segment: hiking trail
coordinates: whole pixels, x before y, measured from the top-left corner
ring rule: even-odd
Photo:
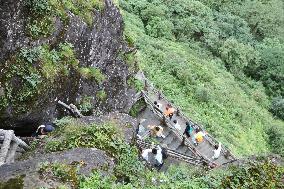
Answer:
[[[198,128],[202,131],[206,132],[201,125],[194,122],[183,114],[180,108],[174,105],[169,101],[165,97],[162,93],[155,88],[147,79],[144,75],[140,70],[136,75],[136,78],[145,84],[144,88],[141,92],[141,98],[144,99],[148,106],[141,114],[138,118],[141,120],[140,122],[138,134],[143,137],[141,139],[137,138],[137,144],[143,148],[147,147],[148,148],[152,146],[151,142],[147,142],[147,138],[149,135],[150,130],[146,127],[149,125],[161,125],[163,128],[163,133],[165,138],[160,137],[156,138],[158,143],[165,148],[166,148],[169,153],[169,156],[186,162],[192,164],[198,165],[202,165],[212,163],[219,165],[226,164],[237,160],[231,152],[222,144],[222,148],[220,156],[217,160],[212,159],[214,147],[214,145],[218,145],[218,141],[208,133],[204,138],[203,142],[199,143],[196,147],[192,141],[192,136],[188,137],[185,137],[185,146],[182,142],[183,138],[183,133],[185,129],[187,121],[192,125],[194,129]],[[163,113],[167,104],[171,104],[173,108],[178,111],[178,116],[176,112],[171,120],[163,115]],[[176,129],[174,125],[173,120],[177,120],[181,127],[181,130]],[[155,101],[162,104],[162,111],[155,107],[154,102]]]

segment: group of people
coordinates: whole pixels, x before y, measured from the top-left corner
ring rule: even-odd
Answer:
[[[194,129],[193,125],[190,124],[190,122],[186,122],[185,129],[183,133],[183,139],[182,143],[185,144],[185,141],[186,137],[191,139],[191,140],[195,146],[196,146],[204,141],[204,138],[207,134],[207,132],[203,131],[202,130],[198,128]],[[161,103],[159,103],[156,101],[154,101],[155,108],[159,109],[161,113],[162,111],[164,115],[164,116],[172,120],[176,111],[170,104],[166,104],[165,111],[163,111],[163,107]],[[161,137],[166,138],[163,134],[163,128],[160,126],[156,126],[152,125],[147,127],[150,129],[151,136]],[[214,146],[213,154],[212,159],[218,159],[220,155],[221,151],[221,143],[218,143],[220,144]],[[175,128],[180,131],[182,130],[181,126],[178,121],[179,120],[174,119],[172,122]]]

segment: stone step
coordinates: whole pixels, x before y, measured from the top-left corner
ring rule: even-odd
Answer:
[[[160,142],[167,145],[169,145],[176,137],[176,136],[173,132],[169,132],[171,133],[165,138]]]
[[[171,144],[168,145],[168,148],[174,150],[176,150],[180,145],[181,147],[181,141],[176,138],[176,140],[173,140]]]
[[[184,154],[186,155],[193,156],[194,155],[189,148]]]
[[[166,138],[170,133],[171,131],[171,129],[167,127],[164,127],[163,134]]]
[[[185,153],[188,149],[189,148],[183,145],[181,145],[175,150],[180,153],[185,154]]]

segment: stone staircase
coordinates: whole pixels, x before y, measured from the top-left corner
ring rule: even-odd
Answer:
[[[175,113],[172,119],[165,118],[162,112],[164,112],[167,104],[172,104],[158,91],[157,91],[145,77],[143,73],[139,72],[136,77],[145,84],[142,94],[146,103],[148,104],[148,108],[142,112],[139,117],[142,122],[140,122],[138,134],[142,136],[149,131],[147,127],[149,125],[159,125],[163,127],[163,134],[166,138],[155,138],[160,145],[164,147],[181,156],[187,156],[194,157],[199,160],[202,159],[203,163],[211,163],[219,165],[226,164],[235,160],[236,159],[225,146],[222,145],[222,150],[220,156],[216,161],[212,159],[214,147],[218,143],[209,133],[204,137],[204,141],[196,146],[193,143],[191,138],[185,138],[185,146],[182,142],[183,138],[183,132],[185,128],[185,122],[190,122],[194,129],[198,128],[199,130],[204,131],[203,127],[195,123],[190,119],[185,116],[180,110],[181,109],[172,105],[179,113]],[[163,110],[157,110],[152,102],[157,101],[162,104]],[[173,120],[177,120],[181,127],[181,130],[179,130],[174,127]]]

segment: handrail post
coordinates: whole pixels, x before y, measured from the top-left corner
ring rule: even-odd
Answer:
[[[178,107],[177,110],[176,115],[179,116],[180,116],[180,111]]]
[[[144,91],[148,92],[148,85],[146,80],[145,79],[144,86]]]
[[[161,93],[162,92],[158,91],[158,100],[161,100],[162,96],[161,98]]]

